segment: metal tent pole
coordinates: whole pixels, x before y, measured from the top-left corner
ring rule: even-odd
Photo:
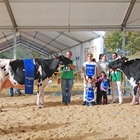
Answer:
[[[122,34],[122,52],[123,50],[122,55],[125,56],[125,31],[123,27]]]
[[[125,31],[123,27],[122,34],[122,56],[125,56]],[[123,93],[125,93],[125,89],[126,85],[125,75],[123,74],[122,86],[123,88]]]
[[[14,29],[14,59],[18,58],[17,57],[16,52],[16,29]]]

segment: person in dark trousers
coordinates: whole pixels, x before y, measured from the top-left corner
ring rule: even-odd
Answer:
[[[97,77],[96,88],[97,88],[96,93],[96,104],[100,104],[101,97],[100,92],[100,82],[98,80],[99,76]],[[102,55],[101,53],[99,56],[99,63],[101,61]]]
[[[10,95],[11,97],[14,96],[14,89],[11,87],[10,90]],[[15,92],[18,93],[19,96],[22,94],[20,90],[21,89],[16,89],[16,91]]]
[[[107,58],[106,54],[100,54],[99,57],[99,62],[97,62],[98,68],[98,72],[101,73],[103,70],[108,77],[109,72],[109,68],[108,67],[109,63],[107,62]],[[100,84],[101,84],[99,80],[98,82],[98,78],[101,76],[99,75],[97,78],[97,85],[96,83],[97,89],[97,93],[96,100],[97,104],[101,104],[100,103],[102,96],[101,92],[100,91]]]
[[[98,82],[100,82],[100,93],[101,97],[100,102],[101,105],[104,104],[102,105],[107,104],[107,92],[109,85],[109,80],[106,75],[104,71],[101,71],[100,76],[98,79]]]
[[[74,78],[74,71],[76,67],[76,63],[75,60],[72,59],[72,53],[73,52],[70,51],[66,52],[66,57],[72,60],[72,63],[68,65],[66,65],[61,68],[62,74],[61,81],[62,81],[61,85],[62,83],[61,87],[62,85],[62,102],[66,105],[68,105],[71,101],[72,89]]]

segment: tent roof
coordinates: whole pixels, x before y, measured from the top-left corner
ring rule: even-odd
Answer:
[[[53,52],[53,48],[56,51],[66,49],[67,47],[71,47],[77,44],[97,37],[98,35],[90,31],[123,30],[121,29],[130,30],[140,30],[140,0],[0,0],[0,31],[2,32],[0,35],[0,42],[2,42],[0,48],[6,43],[1,40],[9,38],[13,39],[10,35],[14,29],[18,32],[17,40],[21,43],[23,43],[28,46],[34,47],[40,45],[42,49],[45,45],[45,50],[48,46],[47,52],[49,53]],[[90,37],[85,37],[84,33],[87,33]],[[13,40],[8,39],[9,43]],[[87,31],[83,33],[79,31]],[[6,33],[8,35],[5,37]],[[29,43],[32,41],[32,44]],[[51,50],[49,47],[50,44]],[[91,33],[93,36],[91,37]],[[54,43],[58,43],[57,45]]]
[[[16,35],[18,36],[16,38],[17,44],[21,44],[28,48],[29,49],[36,51],[44,55],[47,55],[59,52],[63,50],[71,48],[85,42],[90,41],[96,38],[100,37],[100,35],[94,32],[73,32],[65,33],[67,32],[51,32],[45,31],[47,32],[35,31],[22,32],[24,31],[20,32],[19,31]],[[13,32],[1,32],[0,35],[0,52],[4,51],[13,47],[14,47],[14,42],[13,38],[14,38]]]

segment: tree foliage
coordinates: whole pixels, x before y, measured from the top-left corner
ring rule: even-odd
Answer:
[[[19,45],[19,47],[18,45],[16,49],[17,59],[21,59],[34,58],[43,58],[46,57],[36,52],[26,48],[27,47],[25,47],[21,45]],[[0,53],[0,58],[2,58],[13,59],[14,57],[14,49],[12,48],[4,52]]]
[[[114,52],[118,50],[121,50],[122,48],[122,32],[115,31],[113,32],[107,32],[105,36],[105,41],[104,39],[105,47],[106,47],[108,52]],[[135,51],[140,51],[140,32],[130,32],[126,31],[125,34],[125,50],[127,50],[127,51],[132,53],[130,54],[137,52]]]

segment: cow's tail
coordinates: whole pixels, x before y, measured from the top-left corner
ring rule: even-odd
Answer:
[[[0,92],[1,94],[3,84],[3,80],[0,76]]]

